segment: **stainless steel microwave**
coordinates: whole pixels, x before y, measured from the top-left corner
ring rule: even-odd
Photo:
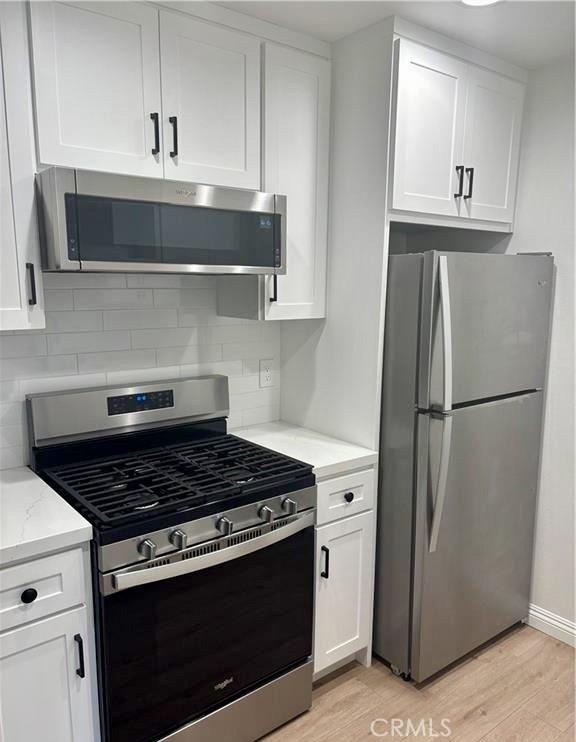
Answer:
[[[56,167],[39,172],[37,179],[43,269],[49,271],[95,271],[227,274],[286,274],[286,197],[267,193],[150,178],[126,176]]]

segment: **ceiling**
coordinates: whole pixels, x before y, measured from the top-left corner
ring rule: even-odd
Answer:
[[[313,0],[260,0],[256,1],[230,0],[218,4],[290,29],[304,33],[325,41],[332,42],[359,29],[373,24],[391,15],[397,15],[500,57],[525,68],[532,69],[548,64],[574,53],[574,0],[504,0],[489,7],[469,7],[456,0],[437,1],[433,0],[422,1],[402,0],[389,1]]]

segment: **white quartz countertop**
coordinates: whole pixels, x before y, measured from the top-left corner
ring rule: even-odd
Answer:
[[[229,431],[234,435],[313,465],[317,479],[323,479],[345,473],[349,471],[373,465],[377,462],[378,452],[304,428],[281,422],[272,422]]]
[[[16,468],[0,472],[0,565],[5,566],[12,562],[35,558],[52,551],[68,548],[89,541],[92,536],[92,526],[48,485],[28,468]]]

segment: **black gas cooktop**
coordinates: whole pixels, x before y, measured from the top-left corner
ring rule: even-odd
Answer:
[[[81,458],[83,451],[69,451],[68,462],[42,466],[42,473],[95,527],[100,530],[126,525],[155,517],[188,511],[188,517],[204,515],[210,510],[240,501],[249,501],[263,493],[289,491],[302,484],[302,479],[313,479],[311,466],[229,434],[215,435],[182,442],[183,431],[179,430],[176,441],[173,433],[165,431],[155,437],[156,446],[147,435],[147,445],[134,449],[136,442],[132,437],[128,449],[121,454]],[[100,447],[106,447],[106,442],[101,442]]]

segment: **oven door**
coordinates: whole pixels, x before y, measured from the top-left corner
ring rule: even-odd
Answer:
[[[173,562],[145,568],[122,570],[102,580],[101,629],[104,719],[108,742],[152,742],[307,660],[312,650],[314,555],[314,516],[311,512],[299,515],[283,526],[265,526],[222,539],[217,550],[202,554],[201,547],[183,552]]]

